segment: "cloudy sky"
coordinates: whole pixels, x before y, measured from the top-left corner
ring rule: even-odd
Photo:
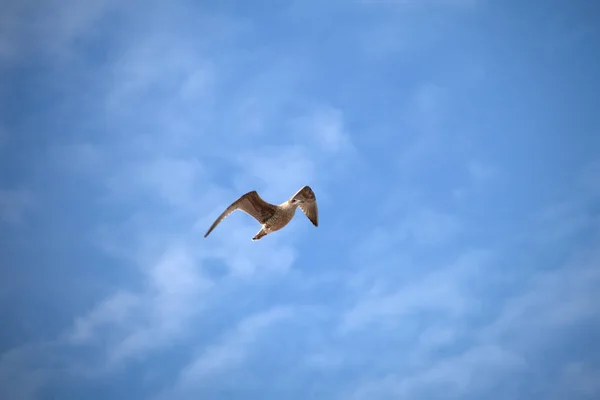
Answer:
[[[322,399],[326,400],[445,399],[599,399],[600,390],[600,113],[599,8],[586,0],[537,2],[477,0],[224,1],[216,5],[209,1],[4,0],[0,27],[0,398],[10,400],[55,399]],[[279,204],[305,184],[315,189],[321,222],[317,229],[301,213],[283,230],[252,243],[250,239],[261,227],[241,211],[230,216],[206,239],[202,235],[223,209],[241,194],[255,189],[268,201]]]

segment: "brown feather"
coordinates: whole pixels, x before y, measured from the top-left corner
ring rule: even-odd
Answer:
[[[204,236],[206,238],[220,222],[229,215],[236,210],[240,210],[245,212],[255,218],[258,222],[262,224],[275,213],[276,206],[265,201],[260,197],[256,191],[252,191],[243,195],[229,206],[213,223]]]
[[[307,217],[313,224],[314,226],[318,226],[318,209],[315,194],[309,186],[304,186],[292,197],[297,199],[304,200],[304,202],[299,204],[300,208]]]

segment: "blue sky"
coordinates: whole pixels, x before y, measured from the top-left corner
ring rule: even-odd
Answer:
[[[598,7],[583,1],[524,2],[487,0],[224,2],[199,1],[7,1],[0,18],[0,317],[0,398],[5,399],[474,399],[597,399],[600,394],[600,147],[600,105]],[[255,189],[268,201],[281,203],[302,186],[311,185],[318,199],[321,225],[315,229],[301,213],[283,230],[254,243],[250,239],[260,227],[242,212],[231,215],[206,240],[202,236],[221,211],[241,194]]]

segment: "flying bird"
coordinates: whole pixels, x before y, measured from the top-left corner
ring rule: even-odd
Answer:
[[[231,204],[213,223],[204,236],[206,238],[217,225],[226,217],[236,210],[240,210],[245,212],[253,217],[262,225],[262,229],[252,238],[253,241],[258,240],[271,233],[279,230],[286,226],[294,216],[297,207],[299,207],[316,228],[318,225],[318,211],[315,194],[309,186],[304,186],[287,201],[279,205],[271,204],[265,201],[258,195],[257,191],[251,191],[243,195]]]

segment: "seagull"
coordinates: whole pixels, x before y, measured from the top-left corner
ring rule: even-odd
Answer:
[[[255,190],[247,193],[243,195],[231,204],[213,223],[204,236],[206,238],[219,223],[226,217],[236,210],[240,210],[245,212],[255,218],[262,225],[262,229],[252,238],[253,242],[271,233],[279,230],[286,226],[294,216],[297,207],[299,207],[316,228],[318,225],[318,211],[315,194],[309,186],[304,186],[299,190],[287,201],[279,205],[271,204],[263,200]]]

